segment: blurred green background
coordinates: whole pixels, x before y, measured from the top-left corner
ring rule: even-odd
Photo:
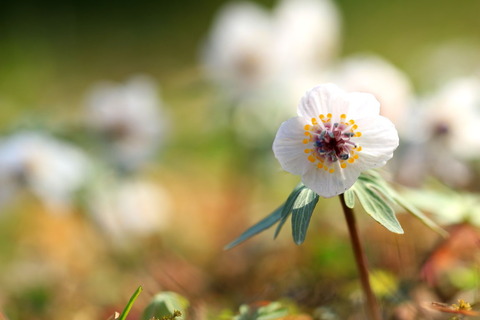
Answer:
[[[133,73],[145,72],[155,76],[164,87],[174,86],[177,78],[186,70],[196,65],[199,47],[207,33],[211,20],[217,9],[225,1],[138,1],[95,2],[83,1],[3,1],[0,8],[1,37],[0,48],[0,91],[4,100],[2,107],[2,120],[6,109],[13,115],[15,108],[50,108],[60,105],[71,108],[92,81],[105,78],[122,79]],[[343,55],[358,52],[371,52],[378,53],[413,76],[418,78],[413,59],[432,46],[457,38],[476,41],[478,46],[480,23],[477,14],[480,4],[475,1],[385,1],[344,1],[336,1],[343,17]],[[258,1],[266,6],[272,6],[275,1]]]

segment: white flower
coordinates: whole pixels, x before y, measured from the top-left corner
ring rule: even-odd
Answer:
[[[319,69],[323,70],[330,61],[336,55],[340,40],[340,18],[335,4],[330,0],[281,0],[273,10],[269,12],[253,2],[244,1],[229,3],[219,11],[213,23],[210,34],[203,48],[201,58],[208,76],[233,92],[235,99],[247,93],[263,91],[265,87],[278,85],[286,81],[290,82],[300,74],[315,72]]]
[[[162,104],[154,81],[144,76],[138,76],[132,78],[123,85],[104,83],[96,85],[87,96],[87,120],[89,125],[104,136],[110,144],[113,157],[119,164],[129,169],[135,169],[146,161],[153,153],[161,140],[165,125],[165,120],[161,113]]]
[[[407,75],[387,61],[380,57],[371,55],[356,55],[342,61],[332,76],[332,81],[347,91],[355,91],[372,93],[379,101],[382,107],[381,114],[391,120],[395,125],[401,134],[403,132],[408,113],[413,100],[413,94],[412,85]]]
[[[480,80],[476,77],[465,77],[451,80],[443,85],[439,90],[430,95],[419,100],[419,108],[416,109],[417,113],[409,116],[411,126],[409,140],[410,147],[403,158],[399,172],[399,177],[403,183],[417,186],[429,175],[433,175],[449,186],[464,187],[471,183],[474,176],[469,161],[480,158],[480,141],[477,136],[477,132],[480,125]]]
[[[80,150],[73,146],[55,139],[45,134],[33,132],[21,132],[0,141],[0,180],[3,190],[9,190],[13,192],[21,187],[26,187],[48,205],[54,208],[59,208],[70,204],[74,192],[78,190],[86,181],[90,167],[90,163],[86,155]],[[2,190],[0,197],[4,194]]]
[[[228,4],[219,11],[213,24],[212,29],[201,55],[207,73],[214,81],[240,92],[247,91],[262,85],[272,77],[271,68],[272,27],[269,14],[258,5],[248,2],[237,2]]]
[[[281,0],[276,7],[273,14],[274,26],[274,38],[275,44],[274,51],[274,57],[278,69],[283,70],[287,76],[293,73],[310,73],[312,67],[323,69],[331,62],[338,52],[341,35],[341,19],[337,8],[333,2],[329,0]]]
[[[127,244],[132,240],[143,238],[159,232],[168,226],[171,205],[169,196],[167,192],[161,185],[151,182],[138,179],[124,180],[107,179],[101,181],[93,188],[88,201],[89,208],[93,218],[112,241],[117,245],[122,246]]]
[[[273,144],[273,152],[284,170],[302,177],[302,182],[308,187],[323,197],[330,197],[343,193],[352,186],[363,171],[382,166],[391,158],[399,142],[398,134],[392,122],[379,114],[380,110],[380,105],[373,95],[366,93],[346,93],[333,84],[328,84],[315,87],[303,96],[297,110],[298,117],[289,119],[280,126]]]
[[[447,149],[460,159],[467,159],[478,158],[480,155],[480,141],[477,136],[477,132],[480,125],[480,110],[478,109],[480,105],[480,80],[475,77],[467,77],[455,79],[447,83],[435,94],[426,100],[426,107],[422,118],[425,124],[426,136],[430,142],[441,143],[441,147]]]

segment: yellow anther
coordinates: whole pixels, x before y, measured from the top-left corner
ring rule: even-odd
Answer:
[[[329,173],[334,173],[335,171],[333,168],[329,170]]]
[[[356,122],[354,120],[350,120],[349,119],[348,124],[352,125]]]
[[[316,118],[312,118],[311,121],[313,125],[317,125],[318,123]]]
[[[309,136],[312,134],[310,132],[306,131],[304,133],[305,136]]]
[[[341,163],[340,167],[343,169],[347,167],[347,164],[345,163]]]
[[[325,118],[325,115],[321,114],[319,115],[320,119],[324,120],[323,119]]]
[[[309,161],[311,162],[315,162],[315,157],[313,155],[309,155],[308,158]]]
[[[346,119],[346,114],[341,114],[340,117],[342,119]]]
[[[312,126],[308,124],[307,123],[304,127],[304,131],[305,130],[309,131],[310,130]]]
[[[357,146],[356,149],[357,153],[358,152],[362,151],[362,147],[361,146]]]
[[[352,157],[355,159],[358,159],[359,158],[358,154],[356,154]]]
[[[302,143],[303,141],[303,144],[308,144],[310,140],[308,139],[303,139]]]
[[[355,130],[359,127],[355,124],[355,125],[352,126],[352,129]]]
[[[332,116],[331,112],[330,114],[329,112],[327,115],[327,118],[331,118]]]
[[[317,169],[318,167],[319,169],[323,168],[323,164],[322,163],[318,163],[317,165]]]
[[[354,137],[361,137],[362,135],[362,133],[360,132],[356,132],[354,135]]]
[[[308,154],[309,152],[310,154],[312,150],[310,149],[305,149],[304,152]]]
[[[350,163],[354,163],[355,159],[353,158],[349,158],[348,161]]]

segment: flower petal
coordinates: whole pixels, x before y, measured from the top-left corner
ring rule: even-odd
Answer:
[[[305,94],[302,98],[298,107],[298,115],[306,119],[318,118],[320,114],[327,114],[333,112],[331,107],[336,105],[340,102],[341,104],[341,96],[345,94],[339,87],[333,84],[326,84],[324,85],[319,85],[308,91]]]
[[[380,114],[380,105],[379,101],[375,97],[375,96],[369,93],[357,92],[346,93],[345,98],[348,104],[348,110],[344,111],[350,119],[355,119],[356,122],[357,119],[366,118],[377,116]]]
[[[348,189],[355,183],[361,172],[357,167],[351,165],[344,169],[337,168],[333,173],[311,166],[307,172],[302,176],[302,182],[311,189],[321,196],[326,198],[335,196],[344,192]]]
[[[307,123],[305,119],[300,117],[295,117],[283,122],[278,131],[273,144],[273,152],[284,170],[299,175],[303,174],[308,166],[311,165],[304,153],[305,145],[302,141],[305,139],[303,126]]]
[[[382,116],[378,116],[373,118],[365,118],[356,120],[359,130],[362,134],[361,137],[356,138],[355,142],[362,147],[362,151],[359,153],[359,157],[354,165],[358,166],[361,171],[382,166],[393,156],[393,151],[398,147],[399,141],[398,134],[392,122],[388,119]]]

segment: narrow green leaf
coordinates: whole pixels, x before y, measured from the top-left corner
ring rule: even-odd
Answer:
[[[354,190],[360,202],[367,213],[374,219],[390,231],[396,233],[403,234],[404,232],[399,222],[396,217],[393,209],[385,201],[385,200],[372,190],[368,188],[368,185],[362,183],[355,186]]]
[[[353,190],[352,189],[348,189],[344,194],[345,203],[347,207],[353,209],[355,205],[355,194]]]
[[[274,235],[274,239],[277,237],[281,229],[288,218],[288,217],[292,211],[295,202],[298,196],[301,192],[302,190],[306,188],[303,184],[304,183],[299,183],[296,187],[291,193],[287,199],[284,206],[283,207],[282,213],[282,217],[277,227]]]
[[[402,207],[408,212],[418,219],[424,224],[435,232],[445,237],[448,236],[448,233],[432,220],[424,214],[418,209],[407,201],[395,190],[384,180],[378,172],[369,170],[367,174],[362,174],[361,176],[364,181],[368,181],[371,187],[376,190],[384,197],[389,201],[398,205]]]
[[[396,192],[393,196],[393,197],[398,204],[406,210],[417,218],[424,224],[439,234],[444,237],[448,237],[449,233],[424,214],[418,209],[410,204],[398,194]]]
[[[263,219],[253,226],[248,229],[243,233],[235,240],[230,243],[224,247],[224,250],[228,250],[236,246],[255,235],[267,229],[279,221],[282,217],[283,208],[285,204],[284,204],[278,208],[272,213],[268,216]]]
[[[246,305],[241,305],[239,309],[240,313],[232,318],[234,320],[270,320],[279,319],[288,315],[288,308],[284,307],[278,302],[272,302],[264,306],[258,307],[260,308],[253,307]]]
[[[129,301],[120,315],[118,319],[119,320],[125,320],[133,305],[133,304],[139,295],[142,291],[143,290],[141,286],[139,286],[136,290],[131,297]]]
[[[313,211],[320,197],[315,192],[308,188],[304,188],[300,193],[297,198],[293,206],[292,221],[292,234],[295,242],[298,246],[303,243],[305,239],[307,230],[310,222]]]
[[[184,316],[189,305],[189,301],[184,297],[174,292],[162,292],[155,295],[150,303],[144,311],[142,315],[141,320],[159,319],[166,318],[184,319]],[[182,315],[175,315],[179,311]]]

